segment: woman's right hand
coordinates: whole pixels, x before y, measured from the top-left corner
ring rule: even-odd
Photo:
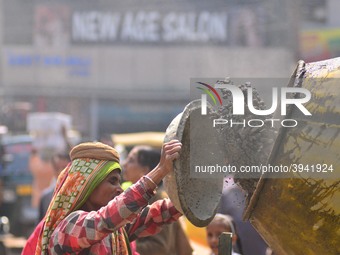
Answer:
[[[164,176],[171,172],[173,169],[173,162],[174,160],[179,158],[179,153],[181,149],[182,145],[178,140],[171,140],[170,142],[164,143],[162,148],[161,155],[160,163],[158,164],[161,169],[164,173]]]
[[[161,158],[159,164],[151,171],[146,175],[154,181],[154,183],[159,184],[164,177],[173,170],[173,162],[174,160],[179,158],[179,153],[182,147],[182,144],[177,140],[172,140],[168,142],[163,144],[161,154]]]

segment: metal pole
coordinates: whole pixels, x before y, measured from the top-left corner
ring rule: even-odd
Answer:
[[[220,235],[219,240],[218,251],[218,255],[232,255],[232,233],[230,232],[224,232]]]
[[[97,97],[93,96],[91,99],[90,112],[90,136],[91,140],[95,140],[98,139],[98,101]]]
[[[3,0],[0,0],[0,50],[1,48],[0,53],[1,64],[0,67],[0,107],[1,105],[1,100],[3,96],[3,83],[4,81],[2,77],[3,77],[3,60],[2,62],[3,56],[3,50],[4,46],[3,33],[4,20],[3,13],[4,13],[3,6]]]

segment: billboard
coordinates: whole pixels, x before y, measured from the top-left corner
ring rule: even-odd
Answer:
[[[189,1],[162,3],[158,1],[142,1],[137,3],[125,0],[123,5],[120,1],[67,1],[47,1],[36,0],[26,4],[20,0],[4,0],[3,6],[4,10],[4,42],[9,45],[14,44],[34,45],[40,47],[65,47],[69,45],[89,44],[87,45],[110,44],[178,44],[188,43],[247,46],[263,46],[270,42],[268,35],[276,30],[280,30],[283,26],[274,26],[281,15],[272,16],[269,12],[275,5],[274,1],[263,0],[241,1],[229,1],[215,0],[207,2],[203,1]]]
[[[92,88],[97,87],[111,89],[127,90],[137,88],[161,91],[165,89],[184,90],[183,85],[192,77],[199,76],[203,72],[210,76],[220,75],[226,72],[226,66],[236,69],[233,65],[236,54],[238,60],[244,49],[253,49],[253,52],[242,55],[249,62],[256,54],[263,60],[264,56],[259,49],[264,49],[268,46],[279,46],[280,50],[285,47],[288,31],[286,26],[279,23],[284,19],[284,8],[272,15],[272,10],[277,10],[286,3],[278,0],[225,1],[221,0],[204,1],[160,2],[155,0],[135,2],[131,1],[92,1],[88,0],[60,1],[33,0],[28,2],[20,0],[4,0],[2,63],[2,77],[3,85],[10,89],[17,87]],[[249,64],[251,68],[244,67],[248,73],[263,67]],[[242,52],[233,51],[235,47],[242,48]],[[263,62],[264,66],[274,66]]]

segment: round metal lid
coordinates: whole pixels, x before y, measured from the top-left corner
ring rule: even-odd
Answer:
[[[169,141],[173,139],[178,139],[182,144],[182,148],[179,159],[174,161],[174,171],[164,178],[164,183],[165,189],[177,209],[183,213],[192,224],[199,227],[203,227],[209,224],[216,212],[221,197],[223,185],[223,178],[204,173],[194,174],[195,166],[200,166],[219,163],[223,164],[224,158],[224,151],[220,142],[220,135],[217,129],[213,127],[212,122],[208,120],[213,112],[212,107],[208,105],[208,115],[201,115],[201,100],[195,100],[188,104],[185,108],[182,113],[175,117],[166,130],[165,142]]]

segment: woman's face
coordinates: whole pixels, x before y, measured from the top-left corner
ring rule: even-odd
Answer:
[[[123,192],[123,191],[120,185],[121,178],[120,173],[118,169],[111,172],[94,190],[85,203],[83,207],[87,211],[98,210],[102,207],[107,205],[112,199]]]
[[[132,183],[136,183],[139,179],[149,171],[148,167],[144,166],[141,165],[138,161],[138,153],[139,149],[138,147],[134,147],[130,152],[127,157],[122,166],[123,168],[123,177],[125,181],[131,181]]]

